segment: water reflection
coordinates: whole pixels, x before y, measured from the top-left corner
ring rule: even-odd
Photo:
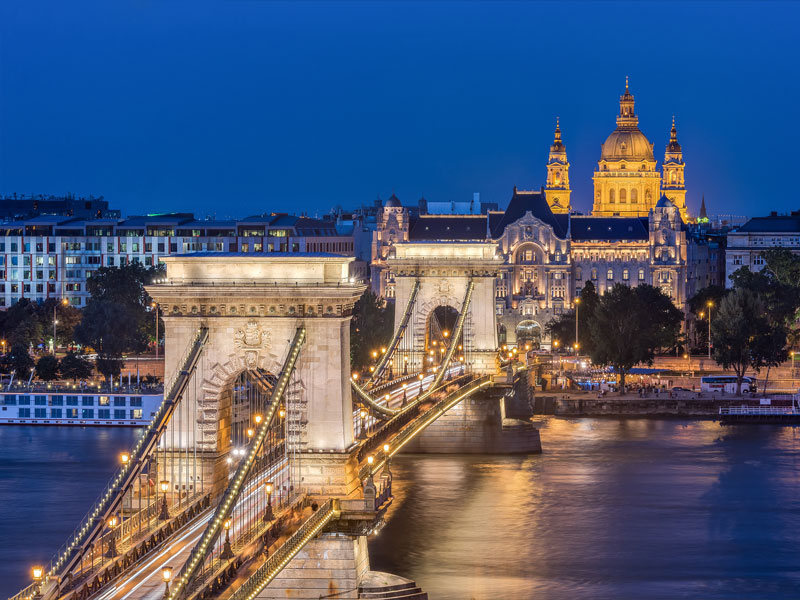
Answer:
[[[6,598],[28,584],[30,568],[35,564],[46,563],[57,549],[65,542],[116,469],[119,452],[134,445],[138,431],[130,428],[87,428],[60,426],[2,426],[0,430],[0,559],[0,597]]]
[[[794,552],[800,539],[800,507],[793,496],[797,489],[798,441],[795,428],[767,427],[725,428],[711,421],[582,419],[551,419],[543,424],[543,456],[520,457],[404,456],[393,463],[397,496],[385,529],[370,543],[372,567],[414,578],[433,599],[726,598],[763,598],[794,597],[798,580],[798,561]]]

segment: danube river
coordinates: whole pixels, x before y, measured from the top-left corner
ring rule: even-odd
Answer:
[[[771,426],[723,427],[714,422],[646,419],[550,419],[542,422],[543,455],[522,457],[405,456],[394,461],[395,501],[383,530],[370,543],[372,569],[394,572],[415,579],[434,600],[563,599],[729,599],[794,598],[800,588],[800,428]],[[66,537],[112,472],[117,454],[135,439],[135,431],[68,428],[2,427],[0,435],[0,598],[24,584],[30,564],[44,562]]]

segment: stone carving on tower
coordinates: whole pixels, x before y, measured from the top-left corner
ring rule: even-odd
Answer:
[[[663,181],[662,188],[664,195],[679,209],[684,222],[688,219],[686,204],[686,192],[684,174],[685,164],[683,158],[682,149],[677,139],[677,133],[674,116],[673,116],[670,140],[666,147],[663,168]]]
[[[569,165],[565,147],[561,139],[561,132],[558,117],[557,119],[554,140],[551,146],[547,166],[547,178],[545,190],[546,199],[553,213],[569,213],[571,207],[570,203],[569,172]]]
[[[271,344],[271,335],[268,330],[260,328],[258,324],[255,320],[251,320],[242,328],[235,330],[234,335],[234,348],[244,352],[245,362],[248,369],[254,369],[258,366],[259,350],[263,348],[268,348]]]
[[[620,112],[616,119],[617,127],[603,143],[597,169],[594,174],[594,204],[592,214],[596,216],[647,216],[649,210],[655,206],[660,194],[661,175],[656,169],[656,161],[653,154],[653,146],[638,127],[638,119],[634,110],[634,97],[630,92],[627,77],[625,91],[620,98]]]
[[[680,210],[665,194],[651,211],[649,219],[652,277],[652,285],[658,287],[666,294],[681,308],[685,297],[686,271],[687,267],[686,242],[686,235],[681,217]]]

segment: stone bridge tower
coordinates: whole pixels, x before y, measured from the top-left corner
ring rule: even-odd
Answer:
[[[350,278],[350,263],[355,259],[330,254],[282,255],[231,253],[196,253],[162,258],[167,268],[166,279],[146,288],[162,310],[165,327],[165,382],[169,382],[179,367],[180,361],[199,327],[209,327],[209,336],[195,375],[201,387],[191,419],[176,415],[171,424],[175,434],[164,437],[183,447],[193,438],[198,451],[206,458],[206,472],[213,471],[216,486],[226,479],[223,463],[228,454],[232,388],[238,374],[255,369],[278,376],[298,326],[305,325],[306,336],[288,393],[290,406],[287,416],[287,437],[294,442],[301,459],[303,485],[310,491],[345,491],[356,484],[346,454],[353,442],[353,412],[350,393],[350,323],[353,306],[366,287]]]
[[[466,360],[475,373],[491,373],[496,371],[495,359],[498,344],[495,314],[495,283],[502,264],[498,254],[497,244],[490,242],[406,242],[394,244],[394,252],[387,258],[387,265],[395,282],[395,331],[400,326],[404,311],[417,280],[420,284],[409,325],[400,349],[400,361],[409,356],[413,367],[417,367],[425,349],[425,333],[431,314],[437,307],[446,306],[461,312],[469,280],[475,284],[463,334]]]

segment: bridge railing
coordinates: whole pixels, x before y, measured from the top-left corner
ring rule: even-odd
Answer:
[[[91,543],[93,539],[102,533],[107,516],[115,510],[134,478],[140,473],[149,454],[158,438],[165,428],[202,350],[209,333],[206,327],[199,329],[185,352],[175,376],[173,377],[162,402],[147,428],[143,431],[126,464],[121,467],[105,487],[105,491],[89,510],[79,526],[73,533],[68,542],[57,552],[50,565],[45,581],[68,572],[80,555],[78,551]]]
[[[246,582],[233,593],[229,600],[254,600],[261,591],[273,580],[295,555],[333,519],[339,514],[339,503],[337,499],[330,498],[323,504],[264,562]]]

